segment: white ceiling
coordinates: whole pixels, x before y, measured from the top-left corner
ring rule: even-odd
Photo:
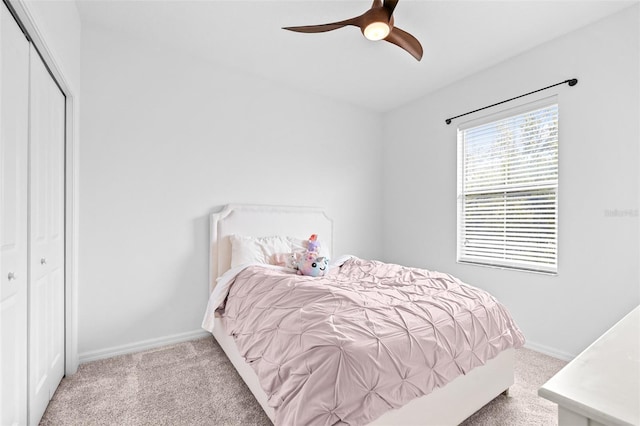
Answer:
[[[389,110],[559,36],[635,4],[639,0],[535,1],[430,1],[408,0],[400,1],[394,14],[397,26],[411,33],[422,42],[425,54],[419,63],[400,48],[385,42],[372,42],[365,39],[357,28],[351,27],[320,34],[302,34],[281,30],[282,26],[310,25],[346,19],[361,14],[370,7],[370,1],[300,0],[279,1],[161,0],[77,0],[84,30],[96,25],[148,40],[161,46],[182,49],[232,69],[246,72],[305,91],[338,99],[378,111]]]

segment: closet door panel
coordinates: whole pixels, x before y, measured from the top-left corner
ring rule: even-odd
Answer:
[[[65,340],[64,331],[65,317],[64,313],[65,295],[64,285],[65,269],[64,255],[65,251],[64,238],[64,208],[65,191],[64,186],[65,178],[65,97],[51,78],[49,85],[53,128],[51,134],[52,138],[49,167],[50,173],[48,180],[51,187],[50,191],[52,195],[49,213],[50,223],[48,227],[49,255],[47,262],[52,289],[51,335],[52,334],[50,369],[53,375],[50,392],[51,397],[64,375],[64,344]]]
[[[0,280],[0,425],[26,424],[27,420],[27,262],[28,138],[29,49],[29,44],[4,4],[0,2]]]
[[[49,400],[48,350],[50,345],[48,341],[48,300],[50,296],[48,277],[39,266],[35,258],[47,251],[46,236],[46,215],[36,213],[46,210],[47,198],[45,176],[42,172],[47,162],[47,133],[46,76],[47,72],[36,52],[31,48],[30,99],[30,200],[29,233],[30,247],[29,266],[30,272],[29,357],[29,423],[34,424],[42,417]]]
[[[29,264],[31,289],[30,294],[30,338],[30,410],[29,423],[34,424],[38,422],[64,374],[64,178],[64,121],[65,99],[36,52],[32,48],[31,53],[30,140],[30,247]]]

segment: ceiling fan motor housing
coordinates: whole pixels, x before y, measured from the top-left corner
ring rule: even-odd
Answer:
[[[382,7],[374,7],[363,14],[360,18],[360,28],[362,33],[366,36],[365,29],[371,24],[378,22],[386,24],[389,29],[389,33],[393,28],[393,24],[394,22],[393,15],[390,16],[389,12],[386,8]]]

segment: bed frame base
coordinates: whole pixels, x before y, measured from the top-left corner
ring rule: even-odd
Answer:
[[[438,388],[429,394],[411,401],[400,409],[389,411],[369,424],[378,426],[387,425],[432,425],[436,426],[458,425],[476,411],[501,394],[508,392],[508,388],[514,383],[514,350],[510,349],[502,352],[483,366],[475,368],[467,374],[457,378],[442,388]],[[260,386],[257,376],[251,367],[245,361],[239,352],[232,337],[227,335],[222,318],[216,317],[213,335],[250,390],[269,418],[274,422],[275,417],[273,408],[269,406],[267,396]]]

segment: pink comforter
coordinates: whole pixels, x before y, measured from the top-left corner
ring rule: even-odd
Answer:
[[[276,415],[276,425],[330,425],[341,423],[353,425],[366,424],[392,408],[397,408],[415,398],[426,394],[489,360],[506,348],[519,347],[525,342],[523,336],[504,307],[485,291],[467,285],[447,274],[352,258],[327,276],[318,278],[299,276],[282,271],[252,266],[239,273],[231,287],[224,311],[227,330],[235,339],[240,352],[254,369]]]

